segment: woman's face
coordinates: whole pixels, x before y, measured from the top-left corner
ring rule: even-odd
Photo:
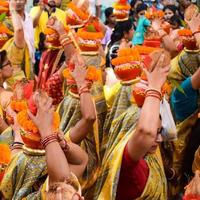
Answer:
[[[2,66],[1,73],[3,78],[6,79],[10,78],[13,74],[13,69],[9,60],[7,59],[6,59],[3,64]]]
[[[109,23],[112,24],[116,24],[116,18],[114,14],[111,14],[108,18]]]
[[[173,15],[174,17],[174,14],[172,10],[168,9],[165,10],[165,15],[164,16],[165,20],[169,20]]]
[[[133,26],[129,31],[124,33],[124,39],[131,41],[133,37],[134,31]]]

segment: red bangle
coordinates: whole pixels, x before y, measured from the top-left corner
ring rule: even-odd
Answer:
[[[160,102],[161,100],[161,98],[159,96],[151,94],[149,94],[145,96],[147,97],[145,98],[149,97],[153,97],[159,99]]]
[[[48,146],[47,145],[53,142],[58,141],[58,138],[56,134],[52,134],[46,137],[41,140],[41,143],[44,149]]]
[[[193,35],[200,33],[200,30],[196,31],[191,35],[195,36]]]

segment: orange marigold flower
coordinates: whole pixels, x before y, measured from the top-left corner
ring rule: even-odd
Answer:
[[[181,29],[178,31],[178,35],[181,36],[192,36],[192,31],[189,29]]]

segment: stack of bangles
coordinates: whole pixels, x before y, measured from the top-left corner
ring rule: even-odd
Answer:
[[[62,140],[60,139],[59,138],[57,134],[52,134],[48,136],[47,136],[41,140],[41,143],[44,149],[51,143],[55,142],[59,142],[64,141],[64,147],[63,145],[62,149],[64,152],[68,152],[70,148],[69,147],[66,140],[63,138]]]
[[[156,89],[152,88],[148,88],[150,89],[147,89],[145,93],[145,97],[153,97],[159,99],[161,102],[162,98],[162,95],[160,91]]]
[[[19,150],[23,149],[23,146],[24,144],[20,142],[13,142],[11,146],[10,145],[11,150]]]
[[[63,47],[71,43],[72,43],[72,41],[68,34],[67,33],[63,33],[65,34],[60,35],[60,39],[59,37],[60,43]]]
[[[86,84],[82,86],[78,89],[79,96],[81,96],[81,94],[86,93],[90,93],[90,90],[87,84]]]

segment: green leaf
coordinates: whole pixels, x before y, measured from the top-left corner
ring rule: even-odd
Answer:
[[[89,32],[96,32],[96,30],[94,26],[92,25],[88,25],[87,30]]]
[[[179,91],[184,94],[186,95],[184,90],[178,82],[179,81],[173,80],[175,79],[170,79],[170,81],[172,85],[172,87],[178,89],[178,91]]]
[[[3,22],[6,17],[6,13],[2,13],[0,16],[0,22]]]

